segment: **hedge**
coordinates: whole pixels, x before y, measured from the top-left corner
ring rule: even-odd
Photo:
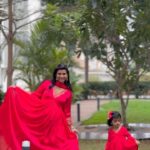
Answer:
[[[117,97],[117,85],[115,81],[108,81],[106,82],[90,82],[87,84],[83,84],[85,83],[81,84],[81,85],[83,89],[82,94],[81,92],[81,96],[84,98],[87,98],[88,95],[106,95],[110,94],[110,93],[116,97]],[[139,95],[145,95],[150,94],[150,80],[149,82],[143,81],[141,81],[132,88],[131,94],[136,95],[137,99]]]

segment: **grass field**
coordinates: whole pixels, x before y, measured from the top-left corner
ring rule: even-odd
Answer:
[[[104,150],[105,141],[95,140],[80,140],[80,150]],[[147,141],[140,141],[140,143],[139,150],[150,150],[150,141],[146,140]]]
[[[150,100],[143,100],[137,99],[139,100],[130,100],[129,103],[127,110],[127,119],[128,123],[150,123],[150,116],[149,118],[150,110]],[[112,100],[112,101],[108,103],[103,105],[100,107],[100,111],[96,112],[92,117],[87,120],[86,120],[81,123],[85,125],[94,124],[104,124],[106,123],[107,115],[108,111],[113,110],[121,111],[120,110],[120,104],[119,100]],[[103,140],[80,140],[80,150],[104,150],[105,141]],[[139,147],[139,150],[150,150],[150,140],[142,140]]]
[[[150,119],[149,115],[150,113],[150,100],[143,100],[137,99],[139,100],[130,100],[128,105],[127,112],[127,121],[130,123],[150,123]],[[85,125],[94,124],[104,124],[106,123],[107,115],[108,111],[113,110],[121,111],[120,110],[120,101],[118,100],[112,100],[112,101],[108,103],[103,105],[100,107],[100,111],[96,112],[92,117],[87,120],[86,120],[81,123]]]

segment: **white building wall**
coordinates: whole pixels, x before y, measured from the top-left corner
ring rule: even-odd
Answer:
[[[111,81],[114,79],[110,76],[109,71],[106,65],[105,65],[100,61],[94,58],[93,59],[89,59],[89,81]],[[74,68],[74,70],[76,73],[77,74],[80,76],[80,81],[78,82],[85,82],[85,59],[84,54],[81,54],[81,56],[79,58],[75,57],[74,58],[75,61],[79,64],[80,68]]]
[[[7,81],[6,76],[7,60],[7,55],[6,46],[7,48],[6,42],[7,44],[6,40],[0,30],[0,89],[5,90],[6,88],[6,84],[5,84]],[[0,0],[0,4],[4,7],[2,7],[2,11],[6,13],[5,14],[3,17],[1,15],[1,19],[4,19],[6,17],[7,13],[6,4],[7,4],[6,0]],[[7,23],[8,25],[7,21],[3,21],[1,25],[4,26],[5,26],[5,31],[7,35],[7,29],[6,31],[7,27]]]

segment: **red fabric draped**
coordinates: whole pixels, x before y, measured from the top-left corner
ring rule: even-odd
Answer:
[[[9,87],[5,96],[4,102],[0,107],[0,150],[21,150],[21,143],[25,140],[29,140],[31,144],[31,150],[78,150],[78,141],[75,133],[71,132],[67,125],[65,117],[62,111],[59,106],[54,99],[48,100],[40,100],[36,97],[32,95],[17,87]]]

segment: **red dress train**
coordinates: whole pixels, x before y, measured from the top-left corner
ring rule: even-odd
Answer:
[[[67,121],[70,116],[71,99],[72,97],[71,91],[69,89],[65,89],[64,92],[59,95],[55,95],[53,88],[49,89],[50,81],[46,79],[39,87],[36,91],[31,94],[17,87],[9,87],[6,93],[5,98],[3,103],[0,107],[0,150],[21,150],[22,141],[26,140],[30,141],[31,145],[30,150],[79,150],[78,140],[76,134],[70,130]]]
[[[120,131],[115,132],[112,128],[109,129],[108,134],[108,139],[105,146],[105,150],[138,150],[138,145],[137,145],[135,140],[127,130],[126,128],[122,126],[119,130]]]

